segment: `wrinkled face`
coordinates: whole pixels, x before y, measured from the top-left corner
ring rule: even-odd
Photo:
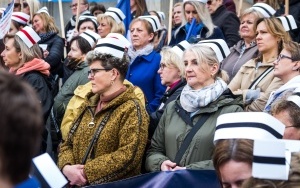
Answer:
[[[208,0],[206,5],[208,9],[210,14],[212,14],[216,11],[218,7],[222,5],[222,1],[220,0]]]
[[[242,17],[240,25],[240,32],[239,30],[241,38],[245,39],[246,38],[252,41],[253,40],[254,40],[256,36],[256,32],[254,30],[254,25],[256,18],[253,14],[248,14],[243,17]]]
[[[43,33],[47,32],[45,31],[43,22],[40,16],[39,15],[35,15],[33,19],[33,24],[32,22],[33,26],[33,29],[38,33]]]
[[[95,61],[90,65],[90,69],[92,73],[89,74],[89,77],[88,77],[91,82],[92,86],[92,92],[95,93],[102,95],[101,94],[105,95],[105,93],[107,93],[111,87],[112,75],[112,70],[103,70],[106,69],[102,66],[100,61]]]
[[[131,41],[133,46],[135,50],[137,50],[141,49],[151,42],[152,38],[153,40],[154,34],[152,33],[148,33],[148,32],[145,25],[142,21],[137,21],[131,25],[130,31]]]
[[[180,79],[180,72],[178,68],[174,65],[170,64],[172,65],[165,66],[167,65],[163,62],[161,62],[160,65],[160,67],[158,71],[158,74],[160,74],[161,81],[162,85],[170,86],[170,85],[174,83]]]
[[[87,21],[85,22],[84,22],[81,24],[79,29],[78,30],[79,34],[80,34],[86,30],[88,29],[89,30],[96,32],[95,27],[92,21]]]
[[[285,126],[286,127],[284,132],[283,139],[289,139],[296,140],[300,140],[300,129],[295,127],[293,127],[293,124],[290,116],[288,112],[286,111],[282,111],[278,113],[273,115],[275,118],[282,122]]]
[[[278,78],[282,79],[286,77],[287,77],[295,72],[293,69],[296,66],[298,66],[298,62],[293,62],[291,59],[291,53],[288,51],[284,49],[283,49],[279,55],[279,57],[273,62],[274,64],[274,76],[278,77]]]
[[[173,15],[174,17],[174,21],[175,25],[180,25],[182,21],[182,10],[181,6],[178,6],[174,7]]]
[[[112,28],[111,27],[108,23],[107,20],[103,19],[99,24],[98,28],[97,28],[98,30],[98,34],[102,37],[100,38],[105,38],[111,31]]]
[[[220,167],[219,169],[221,176],[222,187],[225,188],[237,188],[241,187],[242,183],[247,179],[251,177],[252,173],[252,168],[250,165],[250,164],[243,162],[237,162],[233,160],[230,160],[230,161],[221,166]]]
[[[71,44],[70,50],[68,54],[68,57],[70,60],[83,59],[84,56],[82,55],[84,55],[80,49],[78,45],[78,43],[75,39]]]
[[[16,69],[20,67],[22,63],[21,62],[22,55],[21,52],[17,52],[15,47],[13,46],[14,40],[13,38],[9,39],[8,39],[5,44],[5,48],[1,55],[3,58],[4,63],[5,61],[5,66]]]
[[[202,62],[197,62],[197,60],[195,54],[191,51],[186,51],[183,58],[184,59],[185,71],[185,75],[187,82],[187,84],[195,90],[197,90],[214,83],[214,80],[211,75],[213,67],[211,67],[207,64]]]
[[[190,23],[191,23],[193,18],[196,18],[198,24],[201,21],[197,12],[194,6],[188,3],[186,3],[184,8],[184,12],[186,20]]]
[[[80,14],[86,10],[88,9],[88,4],[84,4],[83,1],[80,1],[80,3],[78,6],[78,1],[76,0],[72,0],[72,4],[70,6],[72,13],[72,15],[76,15],[77,13],[77,7],[79,10],[79,14]]]
[[[18,29],[14,26],[13,21],[11,21],[10,26],[9,32],[8,33],[10,34],[14,34],[18,32]]]
[[[265,53],[269,52],[275,49],[278,49],[278,44],[279,38],[278,40],[275,36],[271,35],[267,29],[267,28],[264,22],[260,22],[257,27],[256,33],[257,33],[256,39],[258,48],[259,51],[264,54]]]

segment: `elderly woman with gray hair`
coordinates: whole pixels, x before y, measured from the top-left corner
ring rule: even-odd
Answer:
[[[179,97],[167,106],[155,132],[152,138],[150,148],[147,153],[146,164],[146,170],[151,171],[171,171],[183,169],[205,169],[212,168],[210,165],[210,160],[212,156],[213,146],[213,139],[217,117],[221,114],[233,112],[242,111],[241,105],[242,103],[240,96],[234,96],[228,88],[227,90],[227,85],[223,79],[229,78],[224,71],[220,70],[219,63],[224,57],[222,54],[228,54],[229,50],[224,40],[213,40],[190,46],[183,54],[183,60],[185,67],[185,77],[187,81],[187,85],[183,89]]]

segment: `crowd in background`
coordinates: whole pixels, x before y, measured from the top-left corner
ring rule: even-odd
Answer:
[[[116,181],[154,171],[173,171],[189,169],[200,170],[216,170],[221,187],[296,187],[300,185],[299,166],[299,147],[296,151],[289,147],[289,140],[300,141],[300,1],[289,0],[289,14],[285,13],[285,0],[257,0],[252,7],[245,9],[237,16],[236,6],[232,0],[187,0],[174,4],[172,11],[172,29],[164,25],[166,12],[148,10],[145,0],[130,0],[131,22],[127,30],[123,20],[128,16],[121,9],[83,0],[72,0],[70,7],[72,15],[64,30],[66,38],[61,37],[54,19],[46,7],[40,7],[39,0],[15,0],[9,32],[0,40],[0,107],[1,111],[0,134],[0,187],[24,186],[39,187],[39,181],[30,175],[31,158],[48,151],[71,186],[86,186]],[[285,178],[272,171],[277,164],[267,161],[270,166],[265,172],[259,164],[266,162],[256,157],[276,157],[271,152],[259,153],[268,149],[262,139],[270,144],[277,143],[273,150],[282,151],[289,150],[289,158],[281,157],[281,166],[289,165],[289,171],[283,173]],[[284,150],[278,147],[286,143]],[[5,14],[4,8],[0,15]]]

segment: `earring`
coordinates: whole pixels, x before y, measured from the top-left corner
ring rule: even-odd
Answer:
[[[111,80],[110,86],[111,84],[111,87],[114,83],[114,80]]]

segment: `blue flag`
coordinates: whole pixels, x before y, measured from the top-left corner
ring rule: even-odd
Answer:
[[[127,33],[129,29],[129,26],[131,22],[131,13],[130,4],[130,0],[119,0],[117,5],[116,7],[120,9],[124,14],[126,17],[123,22],[124,22],[126,31],[126,35],[124,36],[127,36]]]
[[[188,35],[187,33],[185,41],[186,39],[188,42],[188,40],[191,36],[193,30],[196,24],[196,18],[193,18],[191,24],[191,25],[188,31]]]

